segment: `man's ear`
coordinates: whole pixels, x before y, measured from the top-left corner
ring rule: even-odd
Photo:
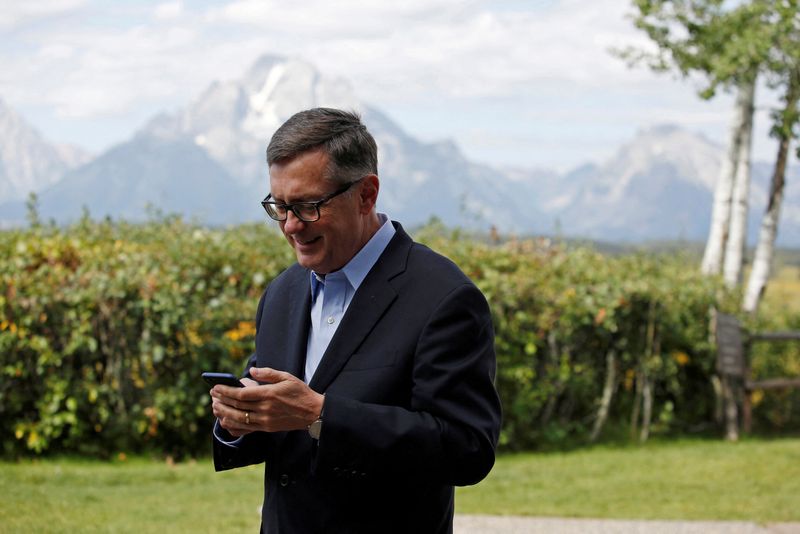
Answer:
[[[360,205],[362,213],[369,213],[376,205],[380,185],[378,176],[374,174],[371,174],[364,177],[359,193]]]

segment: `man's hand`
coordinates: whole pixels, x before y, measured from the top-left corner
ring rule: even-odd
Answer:
[[[211,390],[213,414],[220,420],[220,425],[232,435],[238,437],[254,431],[264,431],[269,432],[305,429],[321,415],[324,396],[312,390],[303,382],[291,374],[269,368],[260,368],[252,367],[249,372],[254,379],[267,384],[261,385],[252,380],[242,379],[246,387],[240,388],[217,385]]]

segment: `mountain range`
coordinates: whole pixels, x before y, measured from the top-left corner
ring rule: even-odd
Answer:
[[[359,100],[347,80],[325,76],[305,61],[268,55],[260,58],[240,79],[213,83],[182,109],[153,117],[129,139],[93,157],[74,147],[52,145],[0,100],[0,225],[7,226],[24,223],[26,195],[31,191],[38,193],[40,217],[65,222],[79,217],[85,206],[93,216],[140,220],[147,217],[149,206],[208,224],[220,225],[265,219],[259,202],[269,191],[264,149],[276,128],[297,111],[321,105],[358,110],[378,143],[381,184],[379,209],[410,227],[436,216],[448,225],[518,234],[552,234],[608,241],[636,242],[659,239],[705,240],[708,229],[714,185],[725,149],[697,133],[666,125],[642,130],[605,162],[589,163],[565,173],[544,170],[498,168],[469,161],[451,141],[424,143],[405,132],[387,114]],[[785,246],[800,246],[800,172],[793,166],[789,171],[778,242]],[[766,201],[771,164],[755,162],[751,195],[750,240],[754,239]]]
[[[66,171],[87,162],[90,158],[89,154],[74,146],[53,144],[48,142],[18,114],[0,99],[0,202],[25,198],[29,192],[42,190],[59,181]]]

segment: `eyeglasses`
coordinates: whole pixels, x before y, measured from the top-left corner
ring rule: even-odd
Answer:
[[[286,221],[289,211],[292,211],[297,218],[304,222],[314,222],[320,219],[320,206],[325,203],[349,190],[353,185],[364,179],[363,178],[346,184],[339,189],[318,201],[308,202],[299,202],[291,204],[287,204],[276,202],[271,200],[271,193],[260,203],[271,219],[278,221]]]

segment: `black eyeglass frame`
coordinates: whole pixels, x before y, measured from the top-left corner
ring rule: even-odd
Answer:
[[[353,185],[362,181],[364,177],[357,180],[347,183],[337,190],[317,201],[303,202],[299,202],[288,204],[271,201],[271,193],[261,201],[261,205],[271,219],[280,222],[285,221],[288,217],[289,211],[292,211],[297,218],[304,222],[316,222],[321,218],[320,206],[337,196],[342,194],[349,190]],[[311,219],[301,216],[299,212],[298,205],[309,209],[313,207],[316,212],[316,218]],[[276,210],[277,206],[285,210],[283,217],[281,219]]]

